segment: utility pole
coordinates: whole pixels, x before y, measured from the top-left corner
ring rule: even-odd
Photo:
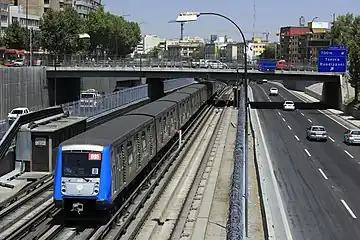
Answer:
[[[29,36],[28,21],[28,9],[29,11],[28,7],[29,8],[28,4],[29,6],[28,1],[30,0],[26,0],[25,4],[26,6],[26,18],[25,22],[26,26],[26,36],[25,51],[27,47],[28,49],[29,41]],[[26,65],[28,65],[27,61],[26,60]]]
[[[252,40],[253,42],[255,37],[255,33],[256,17],[256,3],[255,1],[257,0],[253,0],[253,31]]]
[[[33,61],[33,57],[32,52],[33,54],[32,44],[33,40],[32,42],[33,34],[33,30],[31,27],[30,32],[30,50],[29,48],[30,54],[30,58],[29,65],[32,66]]]

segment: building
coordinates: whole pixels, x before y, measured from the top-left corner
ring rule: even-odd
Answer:
[[[211,35],[210,38],[210,43],[206,43],[204,47],[204,58],[207,59],[216,59],[222,61],[227,61],[227,45],[234,42],[231,38],[230,40],[227,36],[221,37],[220,37],[216,35]]]
[[[296,27],[292,26],[288,27],[284,27],[280,29],[280,53],[279,58],[295,64],[301,64],[305,65],[312,64],[316,63],[319,49],[324,48],[330,45],[330,40],[326,38],[329,28],[329,24],[325,22],[310,22],[307,27]]]
[[[308,27],[286,26],[288,27],[284,27],[280,28],[280,47],[281,49],[280,54],[281,52],[280,59],[281,59],[285,60],[290,63],[295,63],[299,62],[300,58],[299,49],[299,40],[302,36],[310,31]]]
[[[140,42],[135,48],[133,55],[136,54],[146,54],[148,53],[156,47],[158,47],[162,50],[165,51],[166,49],[166,40],[164,39],[162,39],[155,35],[145,35]]]
[[[259,58],[260,56],[265,50],[268,45],[272,43],[270,43],[268,42],[263,40],[262,38],[258,38],[254,37],[251,42],[252,43],[253,55],[254,58]]]
[[[198,51],[198,49],[204,45],[204,39],[197,37],[187,37],[183,39],[185,40],[170,40],[166,41],[166,49],[168,58],[173,59],[188,59],[192,58],[193,54]]]
[[[1,23],[0,21],[1,36],[4,32],[5,28],[12,24],[13,21],[17,20],[20,24],[22,27],[26,27],[26,19],[28,19],[28,27],[30,28],[37,29],[39,28],[40,20],[40,16],[36,15],[29,14],[26,16],[25,12],[21,6],[12,6],[4,4],[1,4]]]
[[[60,9],[62,8],[61,3],[63,2],[67,4],[69,3],[67,2],[73,2],[72,5],[77,12],[84,18],[89,15],[90,12],[92,11],[96,11],[101,5],[101,0],[60,0]]]
[[[243,62],[244,58],[244,49],[245,51],[244,44],[242,43],[228,43],[226,47],[226,61],[229,62]]]
[[[44,0],[44,12],[46,12],[50,9],[56,10],[56,11],[60,9],[60,1],[58,0]]]

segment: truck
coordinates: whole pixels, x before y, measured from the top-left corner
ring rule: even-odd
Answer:
[[[98,107],[102,100],[102,96],[97,90],[93,89],[87,89],[89,90],[81,91],[80,96],[80,107],[88,107],[93,108]]]
[[[267,71],[274,72],[276,69],[277,61],[274,59],[260,59],[259,65],[259,69],[258,70],[263,72]]]

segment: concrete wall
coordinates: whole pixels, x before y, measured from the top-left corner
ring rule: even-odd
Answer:
[[[0,119],[6,119],[8,112],[17,107],[27,107],[33,110],[36,110],[40,108],[45,108],[49,106],[49,99],[47,86],[46,69],[42,67],[23,67],[19,68],[7,67],[0,67]]]
[[[98,90],[99,92],[103,92],[108,93],[113,92],[116,86],[118,81],[135,81],[137,86],[138,85],[140,84],[140,78],[138,77],[100,77],[102,78],[94,77],[83,77],[81,80],[81,90],[94,89]],[[146,79],[142,79],[141,78],[142,82],[146,83]]]

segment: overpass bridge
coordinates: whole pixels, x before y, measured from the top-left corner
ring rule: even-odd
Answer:
[[[120,66],[106,66],[98,67],[94,66],[68,67],[46,67],[48,81],[50,86],[53,79],[57,78],[57,89],[62,89],[58,85],[62,82],[70,82],[65,79],[71,79],[75,80],[84,77],[137,77],[146,78],[149,89],[149,98],[156,99],[163,96],[163,80],[174,78],[182,78],[209,79],[222,81],[230,83],[235,83],[238,79],[242,79],[244,74],[244,69],[221,69],[203,68],[179,67],[156,65],[158,66],[148,66],[144,67],[140,65],[130,66],[128,63]],[[255,80],[267,78],[268,80],[279,81],[288,89],[304,91],[305,87],[318,82],[323,82],[323,100],[327,106],[337,109],[342,101],[341,87],[342,83],[342,75],[339,73],[323,73],[321,72],[300,70],[286,71],[282,70],[273,72],[261,72],[253,68],[248,70],[248,79]]]

